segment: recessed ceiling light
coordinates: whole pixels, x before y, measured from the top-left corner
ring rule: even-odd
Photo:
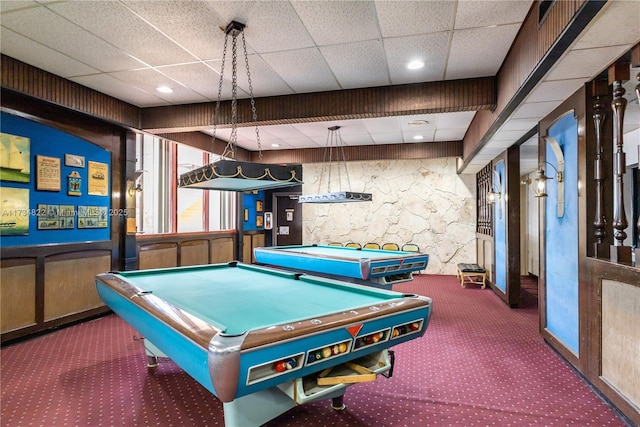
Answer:
[[[417,140],[421,140],[425,137],[422,135],[416,135],[412,137],[414,138],[412,139]]]
[[[409,127],[410,126],[423,126],[429,123],[428,122],[427,120],[412,120],[408,122]]]
[[[157,91],[163,93],[172,93],[173,91],[173,89],[167,86],[160,86],[156,88]]]
[[[280,147],[280,144],[276,143],[274,143],[270,145],[272,146],[270,147],[278,148],[276,147]]]
[[[407,64],[407,68],[413,70],[422,68],[425,64],[423,61],[417,60],[413,60],[415,61],[412,61]]]

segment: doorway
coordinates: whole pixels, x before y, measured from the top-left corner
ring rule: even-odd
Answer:
[[[302,193],[275,193],[273,199],[274,222],[273,237],[273,246],[302,245],[302,207],[298,202],[298,196]]]

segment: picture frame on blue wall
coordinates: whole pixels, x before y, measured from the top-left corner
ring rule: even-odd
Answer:
[[[36,189],[42,191],[52,191],[56,192],[61,190],[61,162],[59,158],[41,155],[36,155]]]
[[[82,196],[82,189],[81,187],[82,179],[80,175],[77,171],[72,171],[67,178],[67,194],[71,196]]]
[[[29,234],[29,214],[31,213],[29,209],[29,189],[6,187],[0,187],[0,236],[25,236]]]
[[[30,183],[30,139],[25,137],[0,132],[0,181],[8,181],[26,183]]]
[[[257,215],[256,218],[256,227],[263,227],[263,216],[261,215]]]

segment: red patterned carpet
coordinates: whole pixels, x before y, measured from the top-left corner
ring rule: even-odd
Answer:
[[[434,299],[434,312],[425,337],[396,346],[396,365],[393,378],[351,386],[345,395],[346,411],[338,413],[330,409],[328,401],[299,406],[270,422],[266,426],[548,426],[621,426],[625,425],[571,370],[543,341],[538,332],[537,306],[533,302],[520,309],[509,309],[491,290],[469,287],[463,290],[453,276],[419,275],[413,282],[397,285],[396,290],[426,295]],[[3,348],[1,354],[1,426],[224,426],[220,401],[168,360],[154,371],[148,371],[142,343],[133,339],[137,334],[114,314]]]

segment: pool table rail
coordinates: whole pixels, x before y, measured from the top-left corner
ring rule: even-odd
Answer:
[[[178,331],[204,349],[208,348],[211,339],[222,331],[209,323],[153,295],[153,293],[142,289],[118,277],[116,273],[111,272],[96,275],[96,280],[116,293],[127,299],[141,309],[157,318],[168,326]]]

